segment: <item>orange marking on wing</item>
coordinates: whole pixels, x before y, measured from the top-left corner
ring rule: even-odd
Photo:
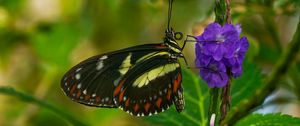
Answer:
[[[156,100],[156,104],[160,109],[161,102],[162,104],[162,99],[160,98],[158,98],[157,102]]]
[[[168,47],[163,44],[159,44],[161,45],[156,46],[156,48],[166,48]]]
[[[173,92],[176,92],[180,84],[182,77],[181,79],[181,74],[179,73],[176,80],[174,80],[174,84],[172,85],[174,85],[173,90]]]
[[[125,106],[128,107],[129,105],[129,97],[125,102]]]
[[[167,95],[167,99],[170,100],[171,98],[171,91],[172,93],[171,89],[168,89]]]
[[[77,98],[79,98],[81,94],[81,90],[78,90],[77,94]]]
[[[70,94],[71,96],[73,94],[77,86],[77,84],[74,84],[71,89]]]
[[[120,103],[123,99],[123,95],[124,97],[125,90],[124,90],[120,93],[119,97],[119,101]]]
[[[134,111],[137,112],[139,108],[139,106],[137,102],[134,107]]]
[[[144,106],[146,112],[148,112],[150,108],[151,105],[148,101]]]
[[[120,92],[121,88],[125,81],[126,80],[122,80],[115,89],[113,94],[113,98],[114,97]]]
[[[86,95],[85,98],[86,101],[90,99],[90,95]]]

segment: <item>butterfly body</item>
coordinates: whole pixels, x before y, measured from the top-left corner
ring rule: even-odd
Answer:
[[[163,43],[155,44],[150,44],[140,45],[100,55],[94,56],[83,61],[69,70],[64,76],[61,81],[61,86],[66,95],[74,101],[87,105],[97,107],[120,108],[124,111],[136,116],[147,116],[159,113],[169,108],[173,103],[179,113],[184,109],[183,90],[181,85],[182,79],[181,69],[178,59],[183,56],[180,48],[175,40],[175,36],[173,31],[167,29],[166,36]]]

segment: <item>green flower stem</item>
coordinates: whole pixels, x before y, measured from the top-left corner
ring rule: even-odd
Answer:
[[[225,118],[226,114],[230,107],[230,90],[231,80],[230,80],[227,85],[226,87],[222,88],[222,92],[221,101],[220,98],[220,88],[214,88],[210,90],[210,99],[209,112],[208,114],[209,120],[212,116],[212,114],[215,114],[216,119],[213,121],[215,121],[214,124],[216,124],[216,120],[221,119],[219,122]],[[230,0],[215,0],[215,9],[214,7],[215,15],[215,21],[222,25],[223,25],[226,23],[231,23],[230,8]],[[220,112],[219,110],[221,110],[221,117],[219,118],[218,116]],[[221,102],[221,107],[220,105]]]
[[[295,58],[299,51],[300,45],[300,22],[298,22],[297,30],[294,35],[293,39],[289,44],[287,48],[284,52],[275,66],[274,70],[272,72],[269,77],[265,79],[264,83],[265,83],[263,87],[259,90],[256,91],[252,98],[246,101],[242,102],[242,103],[237,109],[237,107],[233,109],[229,112],[227,117],[225,119],[221,124],[223,125],[228,124],[226,125],[231,125],[235,124],[238,120],[244,117],[250,113],[252,109],[262,104],[265,98],[275,89],[276,85],[278,85],[278,80],[285,74]]]
[[[4,86],[0,86],[0,94],[2,94],[16,97],[26,102],[33,103],[41,107],[47,108],[48,109],[52,111],[60,116],[74,125],[79,126],[88,126],[85,123],[75,118],[75,117],[68,113],[64,110],[62,110],[51,104],[42,100],[36,98],[28,94],[27,94],[17,91],[14,89],[10,87]]]
[[[218,110],[219,106],[219,98],[220,94],[219,92],[220,88],[211,88],[210,91],[210,100],[209,111],[208,115],[209,121],[213,113],[214,115],[215,113],[216,117],[218,117],[219,109]],[[216,120],[215,118],[215,123],[213,124],[216,124]]]
[[[225,0],[215,0],[215,21],[222,25],[224,25],[226,21],[226,16],[227,18],[226,13],[226,9],[227,11],[226,7],[226,3]]]

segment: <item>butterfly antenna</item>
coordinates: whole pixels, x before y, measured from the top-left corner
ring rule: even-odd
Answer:
[[[168,14],[168,24],[167,29],[170,30],[170,24],[172,12],[172,8],[173,0],[169,0]]]

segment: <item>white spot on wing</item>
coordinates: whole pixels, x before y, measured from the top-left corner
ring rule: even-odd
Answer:
[[[79,80],[81,76],[78,72],[75,76],[76,79]]]
[[[119,79],[118,77],[115,81],[114,79],[114,86],[117,86],[121,78],[120,76]]]
[[[164,93],[167,93],[167,89],[164,89]]]
[[[103,60],[109,58],[107,57],[109,56],[105,55],[101,57],[100,60]]]
[[[83,68],[78,68],[77,67],[76,72],[78,72]]]
[[[82,84],[80,82],[77,86],[77,89],[80,89]]]
[[[92,97],[95,97],[96,95],[96,93],[92,94]]]
[[[159,91],[159,95],[162,95],[162,91]]]
[[[108,58],[105,54],[104,57],[103,55],[100,59],[99,57],[99,62],[97,64],[96,69],[99,70],[103,68],[104,66],[104,65],[103,61]]]
[[[87,90],[85,89],[83,92],[83,94],[87,95],[85,94],[87,94]]]
[[[102,60],[98,62],[96,69],[98,70],[102,69],[104,65],[103,66],[103,61]]]
[[[107,97],[106,96],[105,101],[108,101],[109,99],[109,97]]]

